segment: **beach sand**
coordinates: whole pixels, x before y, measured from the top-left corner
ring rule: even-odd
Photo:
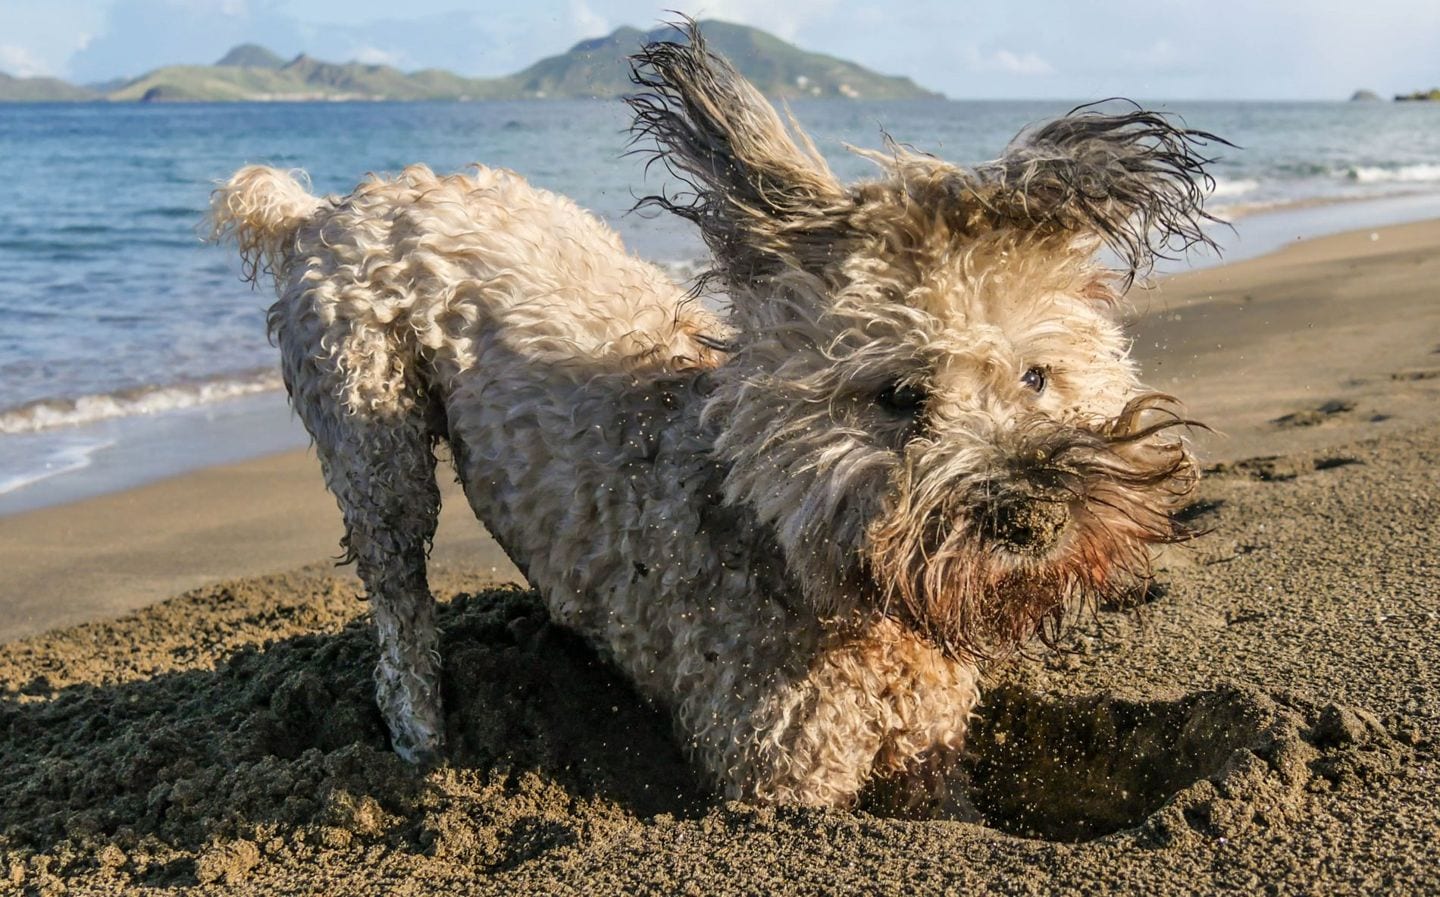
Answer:
[[[436,550],[451,760],[419,777],[390,756],[370,695],[371,639],[352,577],[331,567],[339,516],[303,452],[220,468],[77,504],[0,519],[0,638],[0,731],[0,893],[617,893],[702,894],[961,893],[1416,893],[1440,891],[1440,665],[1440,221],[1316,239],[1263,258],[1168,279],[1136,299],[1136,349],[1152,385],[1175,393],[1220,433],[1197,436],[1210,470],[1186,516],[1212,532],[1189,547],[1165,552],[1140,611],[1105,610],[1069,637],[1070,653],[1040,653],[994,670],[972,741],[972,794],[987,824],[899,821],[854,812],[752,807],[721,802],[698,787],[660,716],[577,639],[551,625],[531,593],[491,587],[514,574],[451,491]]]

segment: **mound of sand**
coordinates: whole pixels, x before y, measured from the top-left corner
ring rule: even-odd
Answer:
[[[501,870],[580,839],[584,831],[699,806],[700,795],[664,721],[572,635],[549,624],[535,594],[514,589],[464,589],[464,582],[442,583],[450,754],[449,765],[421,776],[391,754],[372,696],[373,637],[351,583],[314,572],[217,585],[173,600],[115,623],[83,626],[9,647],[0,659],[6,693],[0,763],[9,773],[0,787],[3,837],[11,883],[42,885],[56,875],[93,874],[113,884],[239,883],[263,860],[303,864],[318,853],[362,867],[377,850],[467,870]]]

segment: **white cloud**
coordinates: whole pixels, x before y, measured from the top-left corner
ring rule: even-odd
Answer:
[[[39,58],[26,48],[9,44],[0,46],[0,72],[23,78],[33,77],[51,74],[49,70]]]
[[[1161,38],[1144,48],[1131,54],[1133,63],[1143,69],[1154,71],[1184,71],[1187,67],[1187,61],[1179,49],[1168,39]]]
[[[1003,48],[985,53],[973,49],[970,55],[970,66],[977,71],[1002,73],[1029,77],[1055,74],[1055,68],[1048,62],[1033,51],[1019,53]]]
[[[246,0],[109,0],[101,27],[86,32],[95,36],[72,54],[67,65],[71,76],[81,82],[105,80],[119,76],[134,76],[165,64],[207,64],[215,61],[238,43],[253,42],[265,45],[287,57],[300,50],[296,24],[273,3],[251,3]]]
[[[836,0],[789,0],[783,3],[772,0],[703,0],[700,4],[687,10],[696,19],[710,18],[745,24],[768,31],[788,41],[794,41],[800,31],[815,20],[827,16],[837,5]],[[641,24],[642,29],[650,26]]]
[[[588,36],[597,36],[609,33],[614,30],[606,18],[595,11],[586,0],[571,0],[569,11],[569,23],[573,31]]]
[[[175,12],[196,14],[219,15],[236,18],[245,18],[252,14],[247,0],[166,0],[166,5],[170,6]]]
[[[361,46],[350,51],[346,58],[369,65],[383,65],[402,69],[408,65],[408,58],[402,53],[389,51],[373,46]]]

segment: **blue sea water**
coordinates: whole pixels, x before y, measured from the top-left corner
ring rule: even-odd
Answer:
[[[193,104],[180,105],[90,104],[0,105],[0,154],[8,173],[0,199],[0,496],[0,514],[129,483],[83,474],[100,460],[165,456],[158,442],[197,427],[208,434],[204,451],[179,450],[140,468],[159,474],[300,443],[302,436],[292,426],[258,439],[248,417],[279,406],[274,352],[263,332],[268,286],[257,292],[241,282],[233,252],[204,244],[200,224],[212,185],[244,163],[259,162],[306,170],[318,192],[345,192],[368,172],[392,172],[417,161],[448,172],[476,162],[515,169],[539,185],[570,195],[615,225],[634,252],[683,272],[700,254],[700,243],[682,222],[627,213],[637,196],[661,187],[659,165],[645,173],[643,156],[626,155],[628,114],[622,104],[606,102],[480,102],[470,103]],[[1234,215],[1314,203],[1410,194],[1440,197],[1440,103],[1149,103],[1230,140],[1238,148],[1219,148],[1212,208]],[[872,164],[846,151],[845,143],[878,148],[885,136],[963,164],[994,158],[1021,127],[1065,112],[1072,103],[921,101],[898,103],[800,102],[793,111],[844,179],[866,177]],[[156,451],[139,451],[149,438]]]

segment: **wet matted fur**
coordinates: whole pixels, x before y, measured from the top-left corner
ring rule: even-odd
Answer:
[[[421,167],[365,182],[347,197],[313,198],[286,172],[245,167],[213,196],[215,233],[237,241],[252,277],[272,272],[279,297],[268,315],[294,406],[315,440],[327,482],[344,512],[347,548],[367,586],[379,632],[378,697],[398,753],[420,761],[442,750],[443,719],[426,551],[438,514],[434,446],[447,441],[470,505],[564,624],[581,632],[671,713],[700,770],[728,797],[847,806],[868,789],[896,807],[928,812],[947,804],[947,780],[978,697],[977,666],[1053,629],[1088,601],[1145,575],[1148,545],[1182,538],[1170,515],[1196,478],[1171,400],[1141,388],[1113,310],[1122,290],[1159,255],[1203,240],[1204,145],[1215,139],[1139,109],[1112,116],[1087,108],[1022,134],[998,161],[967,170],[899,147],[871,154],[879,175],[861,184],[840,184],[815,149],[691,29],[684,43],[651,43],[634,58],[636,140],[690,188],[647,200],[699,226],[730,308],[713,315],[652,266],[626,254],[615,234],[572,203],[499,170],[440,177]],[[1123,261],[1117,271],[1096,258],[1106,245]]]

